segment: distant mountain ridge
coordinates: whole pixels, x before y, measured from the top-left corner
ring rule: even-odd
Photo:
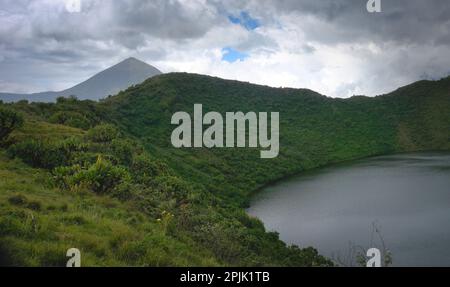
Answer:
[[[99,100],[110,95],[114,95],[121,91],[133,85],[139,84],[151,77],[162,74],[158,69],[146,63],[135,58],[131,57],[109,68],[98,73],[87,80],[75,86],[65,90],[57,92],[45,92],[29,94],[0,93],[0,100],[7,102],[16,102],[22,100],[27,100],[31,102],[54,102],[59,97],[64,97],[75,96],[79,99]]]

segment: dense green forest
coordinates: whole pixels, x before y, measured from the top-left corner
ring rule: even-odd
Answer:
[[[450,149],[450,77],[439,81],[421,81],[399,89],[389,94],[373,98],[359,96],[348,99],[331,99],[309,90],[273,88],[193,74],[172,73],[155,77],[105,100],[98,102],[59,98],[56,104],[22,102],[0,105],[0,265],[51,266],[65,266],[65,250],[74,247],[81,249],[83,266],[327,266],[333,264],[310,247],[288,246],[278,239],[278,233],[267,232],[261,222],[245,213],[251,195],[266,184],[301,171],[347,160],[383,154],[412,151]],[[173,113],[180,111],[192,112],[195,104],[203,104],[204,111],[233,112],[280,112],[280,155],[275,159],[260,159],[259,149],[242,148],[228,149],[176,149],[171,146],[170,136],[174,126],[170,124]]]

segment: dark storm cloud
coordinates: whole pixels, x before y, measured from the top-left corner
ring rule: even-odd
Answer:
[[[334,29],[323,30],[321,25],[317,27],[309,26],[306,32],[312,38],[324,42],[348,42],[360,40],[389,41],[420,44],[426,43],[439,44],[450,44],[450,2],[446,0],[381,0],[382,6],[382,13],[368,13],[366,9],[367,0],[308,0],[304,1],[292,0],[273,1],[263,0],[256,5],[262,9],[274,7],[279,14],[296,13],[304,17],[311,16],[325,23],[332,25]]]
[[[317,21],[306,21],[298,24],[310,40],[326,43],[365,41],[391,41],[403,43],[446,45],[450,43],[450,2],[446,0],[382,0],[382,13],[369,14],[366,10],[367,0],[287,0],[229,1],[225,2],[213,0],[203,2],[163,0],[146,1],[136,0],[86,0],[82,1],[82,13],[69,13],[64,10],[64,0],[45,1],[27,0],[3,0],[0,12],[3,19],[0,34],[2,45],[7,48],[15,48],[31,43],[43,44],[53,41],[60,43],[72,43],[76,45],[82,41],[112,41],[117,45],[132,49],[145,45],[149,38],[171,39],[175,41],[199,38],[218,25],[226,25],[228,15],[250,11],[264,23],[284,15],[297,14],[301,18],[312,17]],[[271,42],[266,39],[260,43]],[[55,6],[55,1],[61,4]]]
[[[139,32],[163,38],[178,39],[185,39],[201,37],[214,25],[218,24],[215,11],[212,7],[207,5],[204,6],[189,4],[193,6],[185,5],[175,1],[160,0],[158,1],[129,1],[119,2],[111,6],[111,11],[118,24],[120,30],[132,33]]]
[[[82,13],[70,13],[65,10],[64,0],[54,1],[6,1],[2,4],[1,14],[4,18],[2,22],[4,27],[0,29],[2,45],[8,48],[16,48],[32,43],[36,45],[27,45],[31,49],[35,46],[54,42],[60,44],[71,43],[75,45],[89,41],[112,41],[117,45],[132,49],[145,45],[149,37],[154,38],[177,40],[191,39],[201,37],[212,27],[224,21],[217,18],[213,6],[196,4],[187,1],[184,5],[178,1],[159,0],[155,1],[128,0],[124,1],[102,0],[98,1],[88,0],[82,0]]]

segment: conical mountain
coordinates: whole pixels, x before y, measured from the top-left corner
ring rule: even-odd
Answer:
[[[135,58],[129,58],[121,62],[96,74],[87,80],[71,88],[58,92],[46,92],[31,94],[0,94],[0,100],[7,102],[13,102],[26,99],[35,102],[50,102],[55,101],[57,97],[62,97],[75,96],[79,99],[84,100],[84,99],[97,100],[107,97],[109,95],[116,95],[119,91],[124,90],[133,85],[138,84],[151,77],[163,73],[156,68],[146,63]]]

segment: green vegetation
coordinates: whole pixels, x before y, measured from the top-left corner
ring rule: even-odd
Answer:
[[[4,107],[0,107],[0,142],[6,140],[10,133],[14,130],[23,125],[23,118],[16,112],[12,110],[3,108]]]
[[[0,153],[0,223],[0,265],[31,266],[65,266],[65,252],[74,245],[82,251],[83,266],[184,266],[199,265],[216,266],[220,265],[210,252],[200,247],[187,237],[179,239],[166,234],[167,227],[155,220],[151,220],[132,203],[128,201],[122,201],[106,196],[94,196],[87,191],[77,191],[54,188],[49,181],[51,175],[48,171],[32,168],[17,160],[8,159],[4,153]]]
[[[331,99],[308,90],[278,89],[190,74],[167,74],[150,79],[100,103],[59,98],[56,104],[30,104],[23,102],[1,106],[0,111],[7,110],[9,114],[23,114],[25,124],[14,126],[0,152],[0,265],[60,266],[65,264],[65,250],[74,247],[81,249],[83,266],[305,266],[324,266],[332,264],[311,248],[301,248],[284,244],[275,232],[267,232],[260,221],[247,215],[244,209],[252,193],[266,184],[289,175],[335,162],[388,153],[425,150],[450,150],[450,78],[434,82],[418,82],[387,95],[374,98]],[[192,111],[194,103],[202,103],[205,111],[280,112],[280,157],[272,160],[259,159],[259,149],[176,149],[171,146],[170,135],[174,127],[170,123],[172,113],[179,111]]]
[[[118,131],[113,125],[109,124],[103,124],[95,127],[89,130],[87,135],[90,140],[96,143],[106,143],[110,142],[118,137],[119,132]]]
[[[434,82],[422,81],[400,89],[388,95],[373,98],[355,97],[348,99],[331,99],[309,90],[279,89],[191,74],[167,74],[147,81],[101,103],[101,107],[111,111],[106,114],[109,120],[131,135],[142,140],[146,150],[161,157],[182,177],[202,185],[211,193],[239,206],[246,206],[250,193],[275,180],[309,169],[347,160],[390,153],[426,150],[444,150],[450,148],[449,134],[450,126],[450,78]],[[259,159],[258,149],[173,149],[170,142],[170,135],[175,126],[169,125],[173,113],[180,111],[193,112],[193,105],[201,102],[205,113],[209,111],[225,112],[280,112],[280,156],[272,160]]]

